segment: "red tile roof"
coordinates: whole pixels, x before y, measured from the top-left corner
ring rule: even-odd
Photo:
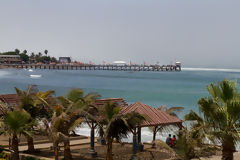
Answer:
[[[5,115],[6,109],[7,108],[3,105],[5,104],[0,104],[0,117],[4,115]]]
[[[3,94],[5,95],[0,95],[0,101],[4,103],[6,104],[4,104],[0,104],[0,116],[3,116],[4,115],[6,111],[6,106],[4,105],[7,104],[7,105],[12,106],[16,106],[17,104],[17,95],[15,94]]]
[[[4,94],[0,95],[0,101],[1,101],[7,104],[12,106],[16,106],[17,104],[17,95],[15,94]]]
[[[136,103],[130,105],[126,107],[123,107],[121,111],[122,114],[126,114],[131,112],[135,112],[139,113],[148,117],[148,120],[144,121],[141,127],[153,126],[166,125],[181,125],[182,121],[182,120],[176,117],[172,116],[167,113],[163,111],[158,110],[152,107],[147,105],[140,102],[136,102]]]

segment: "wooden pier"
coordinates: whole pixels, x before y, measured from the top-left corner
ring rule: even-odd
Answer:
[[[83,64],[79,65],[67,64],[2,64],[3,66],[11,68],[26,69],[39,69],[58,70],[100,70],[119,71],[181,71],[181,65],[165,65],[159,66],[161,65],[121,65],[123,66],[117,65],[97,65]]]

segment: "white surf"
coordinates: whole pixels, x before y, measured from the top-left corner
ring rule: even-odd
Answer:
[[[41,78],[43,76],[41,75],[30,75],[31,78]]]

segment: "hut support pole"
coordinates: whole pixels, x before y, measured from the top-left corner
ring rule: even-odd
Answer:
[[[139,126],[137,135],[138,139],[138,144],[141,143],[141,127],[140,128]]]
[[[141,127],[139,127],[138,130],[137,136],[138,140],[137,138],[138,145],[138,149],[139,151],[143,151],[144,146],[141,141]]]
[[[96,132],[94,132],[96,125],[95,126],[93,122],[90,124],[89,122],[88,124],[91,129],[90,145],[90,151],[87,153],[92,157],[96,157],[97,155],[97,151],[96,153],[94,148],[95,142],[95,137],[94,133]]]
[[[130,160],[138,160],[140,159],[136,156],[137,150],[137,138],[136,134],[137,136],[136,129],[135,127],[133,130],[133,151],[132,156]]]

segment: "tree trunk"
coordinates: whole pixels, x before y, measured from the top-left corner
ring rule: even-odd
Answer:
[[[153,143],[155,141],[156,137],[156,131],[157,127],[154,127],[153,132]]]
[[[64,143],[64,160],[72,160],[72,157],[70,147],[70,142],[69,138],[65,140]]]
[[[233,153],[235,149],[234,150],[234,145],[233,141],[227,140],[223,142],[222,145],[222,160],[233,160]]]
[[[106,160],[113,160],[112,148],[112,144],[113,140],[110,138],[108,138],[107,143],[107,153]]]
[[[9,150],[11,150],[11,146],[12,142],[11,138],[9,136]]]
[[[156,148],[156,142],[155,144],[156,136],[157,129],[156,125],[153,129],[153,137],[152,144],[152,148]]]
[[[18,143],[18,138],[16,134],[13,134],[12,140],[12,144],[11,148],[14,152],[11,153],[11,159],[15,160],[19,160],[19,156]]]
[[[28,150],[29,153],[34,153],[35,151],[33,140],[34,139],[30,136],[27,136]]]
[[[153,134],[153,143],[156,139],[156,131],[154,131]]]
[[[58,142],[55,142],[54,145],[54,154],[55,160],[58,160],[59,155],[59,151],[58,148],[59,150]]]

